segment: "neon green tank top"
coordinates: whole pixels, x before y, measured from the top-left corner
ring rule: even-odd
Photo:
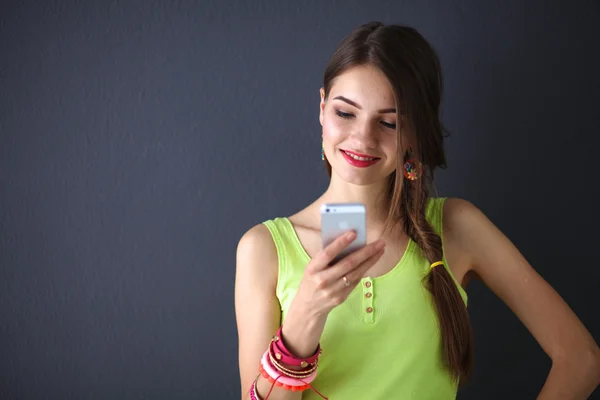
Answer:
[[[320,342],[323,351],[320,357],[318,374],[312,385],[330,400],[385,400],[402,399],[434,400],[456,399],[457,385],[444,367],[440,332],[436,313],[431,295],[421,282],[429,271],[429,264],[416,243],[410,240],[404,255],[392,270],[381,276],[363,278],[345,301],[330,312]],[[300,283],[306,265],[310,260],[289,220],[285,218],[277,218],[263,222],[270,230],[277,249],[279,261],[276,294],[280,302],[283,322]],[[438,234],[442,234],[442,214],[444,198],[429,198],[426,208],[426,217]],[[314,391],[309,389],[303,393],[303,400],[321,399]],[[468,295],[453,277],[466,306]]]

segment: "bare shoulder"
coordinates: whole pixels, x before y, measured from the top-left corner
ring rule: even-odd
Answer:
[[[443,208],[443,224],[444,246],[449,266],[459,282],[461,282],[464,288],[470,280],[479,278],[473,269],[474,259],[471,246],[472,242],[472,237],[481,227],[484,222],[487,218],[478,207],[466,199],[455,197],[450,197],[445,200]]]
[[[444,205],[443,216],[443,221],[445,228],[444,232],[448,234],[465,251],[469,249],[474,237],[478,237],[485,240],[490,238],[490,229],[495,228],[492,223],[484,213],[479,208],[469,201],[461,198],[447,198]]]
[[[277,250],[271,234],[266,225],[261,223],[252,227],[243,234],[239,240],[236,253],[236,267],[238,275],[245,272],[253,274],[258,274],[268,283],[274,283],[277,279],[277,265],[278,261]]]
[[[246,398],[250,385],[256,376],[258,362],[272,335],[280,324],[280,307],[276,294],[278,263],[277,250],[269,229],[265,224],[258,224],[251,228],[242,235],[237,245],[236,260],[235,289],[235,312],[238,331],[238,355],[242,394],[242,398]]]
[[[479,208],[469,201],[461,198],[449,198],[445,201],[444,210],[444,231],[456,252],[460,252],[467,265],[466,272],[471,277],[476,278],[485,282],[485,276],[499,269],[503,271],[508,270],[498,260],[512,257],[512,261],[519,259],[522,264],[524,261],[518,251],[511,242],[489,218]]]
[[[449,218],[448,222],[456,221],[456,218],[460,218],[472,213],[481,212],[474,204],[467,200],[462,198],[456,197],[448,197],[444,203],[444,216]]]

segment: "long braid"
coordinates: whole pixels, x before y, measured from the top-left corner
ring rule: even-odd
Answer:
[[[442,265],[433,269],[426,277],[426,286],[432,294],[438,317],[441,333],[444,359],[452,375],[462,383],[469,379],[472,371],[473,357],[473,338],[467,310],[454,281],[449,273]],[[401,206],[405,231],[421,249],[424,255],[430,263],[442,260],[443,252],[441,239],[427,220],[425,214],[428,197],[420,178],[417,182],[405,181],[403,185]]]

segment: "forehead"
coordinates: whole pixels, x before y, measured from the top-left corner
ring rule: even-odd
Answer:
[[[382,108],[395,106],[395,96],[392,87],[387,78],[378,68],[368,65],[352,67],[339,75],[334,79],[328,98],[332,98],[340,95],[348,98],[360,104],[366,108]]]

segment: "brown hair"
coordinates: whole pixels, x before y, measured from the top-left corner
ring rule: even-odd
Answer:
[[[398,137],[398,159],[396,171],[390,175],[388,194],[390,207],[385,226],[386,230],[404,220],[403,229],[419,247],[430,263],[442,260],[443,251],[441,239],[426,219],[425,210],[428,198],[427,182],[433,182],[433,172],[436,167],[447,168],[443,147],[443,138],[447,131],[440,120],[439,113],[443,87],[441,67],[437,53],[425,39],[412,27],[371,22],[360,26],[342,41],[330,59],[324,74],[324,90],[326,99],[336,76],[353,67],[368,64],[376,67],[384,73],[394,90],[398,115],[397,131]],[[453,377],[463,383],[470,377],[473,363],[473,340],[467,309],[449,272],[443,267],[436,267],[427,275],[425,283],[433,297],[438,316],[446,365]],[[407,157],[420,161],[423,166],[419,179],[412,181],[406,179],[401,171]],[[402,149],[400,116],[404,116],[403,122],[407,124],[408,131],[414,134],[416,149]],[[331,165],[326,161],[327,172],[331,177]]]

